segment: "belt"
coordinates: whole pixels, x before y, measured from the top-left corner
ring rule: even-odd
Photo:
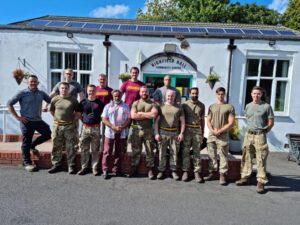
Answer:
[[[100,124],[83,124],[84,127],[89,128],[95,128],[93,127],[97,128],[100,127]]]
[[[186,124],[186,127],[193,128],[200,128],[200,125],[192,124]]]
[[[248,130],[247,132],[248,134],[257,135],[263,134],[266,132],[264,130],[260,130],[256,131]]]
[[[160,127],[161,130],[174,132],[178,130],[177,129],[176,127],[170,128],[164,127]]]
[[[58,121],[54,121],[54,124],[60,126],[64,126],[71,125],[74,123],[72,122],[64,122]]]

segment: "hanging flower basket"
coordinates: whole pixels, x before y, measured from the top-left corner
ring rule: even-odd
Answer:
[[[124,82],[130,79],[131,79],[131,75],[127,73],[122,73],[118,75],[118,79],[122,80],[122,82]]]
[[[211,72],[213,73],[210,73],[207,77],[206,83],[208,83],[211,89],[213,89],[216,82],[220,81],[220,76],[215,73]]]
[[[18,84],[19,86],[25,77],[26,80],[27,78],[28,80],[28,76],[31,75],[27,72],[25,72],[21,69],[18,68],[16,69],[12,72],[13,76]]]

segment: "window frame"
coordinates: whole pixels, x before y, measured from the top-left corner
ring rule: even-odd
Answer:
[[[290,94],[291,88],[290,88],[292,77],[292,68],[293,62],[292,57],[287,56],[283,56],[277,57],[273,55],[272,56],[264,55],[248,55],[246,58],[246,62],[244,74],[244,84],[243,103],[244,109],[246,105],[246,99],[247,95],[250,95],[250,93],[246,93],[247,91],[247,82],[248,80],[252,80],[256,81],[256,85],[260,85],[261,80],[272,80],[272,84],[270,96],[271,100],[270,101],[270,105],[271,105],[274,112],[275,116],[288,116],[289,114],[290,98]],[[277,86],[280,81],[285,81],[286,83],[286,88],[284,104],[284,110],[282,111],[275,111],[276,91]],[[272,76],[269,77],[265,76],[261,76],[262,69],[261,71],[261,69],[263,60],[274,60],[274,65],[273,69]],[[248,67],[247,64],[249,59],[254,59],[259,60],[258,71],[258,75],[256,76],[247,76],[247,72]],[[287,77],[276,77],[277,63],[280,60],[289,62],[289,64],[287,72]]]

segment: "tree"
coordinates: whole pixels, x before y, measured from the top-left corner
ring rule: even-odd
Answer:
[[[290,0],[288,6],[288,7],[283,16],[283,24],[288,27],[292,29],[294,29],[300,31],[300,0]]]
[[[239,3],[230,4],[230,0],[156,0],[147,0],[147,12],[143,12],[139,9],[137,19],[161,21],[196,22],[218,22],[235,23],[258,24],[264,24],[275,25],[281,22],[281,15],[274,10],[268,9],[264,6],[259,6],[255,4],[248,4],[242,5]]]

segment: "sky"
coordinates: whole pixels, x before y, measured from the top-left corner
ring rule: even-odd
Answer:
[[[7,24],[48,15],[59,16],[73,16],[88,17],[107,18],[130,19],[135,19],[139,8],[144,9],[146,0],[2,0],[0,10],[0,24]],[[240,0],[239,3],[255,3],[259,5],[264,5],[281,13],[285,11],[289,0]],[[236,2],[238,0],[232,0],[232,2]]]

